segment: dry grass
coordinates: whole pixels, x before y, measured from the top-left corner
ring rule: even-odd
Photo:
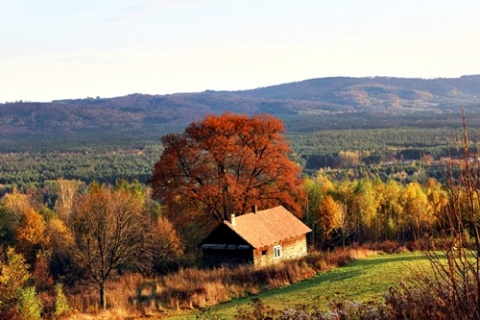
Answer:
[[[108,285],[107,296],[108,312],[98,312],[98,295],[96,291],[87,287],[69,294],[70,305],[77,311],[72,319],[89,319],[87,315],[83,318],[83,312],[96,319],[124,319],[133,317],[137,319],[153,315],[158,316],[167,312],[171,313],[183,309],[203,309],[236,298],[256,294],[262,291],[281,287],[310,278],[318,273],[337,267],[345,265],[352,261],[365,258],[374,255],[375,251],[360,247],[343,250],[339,249],[329,252],[320,252],[312,253],[301,259],[278,263],[264,269],[255,269],[250,266],[243,266],[236,268],[220,268],[208,270],[202,269],[186,269],[155,279],[147,279],[138,275],[125,275]]]

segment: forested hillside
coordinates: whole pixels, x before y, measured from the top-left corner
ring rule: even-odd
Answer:
[[[409,79],[382,77],[366,78],[337,77],[316,79],[242,91],[207,91],[199,93],[181,93],[166,95],[133,94],[114,98],[92,98],[61,100],[45,103],[22,101],[0,104],[0,186],[37,184],[55,178],[79,179],[88,182],[94,180],[111,183],[120,178],[146,180],[151,172],[153,164],[161,152],[160,138],[167,133],[182,131],[190,122],[202,119],[207,114],[221,114],[227,112],[247,114],[269,113],[285,122],[287,138],[291,141],[294,157],[308,174],[325,167],[336,168],[356,167],[360,164],[377,165],[399,161],[423,159],[426,154],[436,160],[448,154],[446,144],[461,127],[461,107],[465,108],[468,128],[477,129],[480,117],[480,74],[452,79]]]
[[[367,78],[351,78],[343,77],[315,79],[250,90],[222,92],[208,91],[200,93],[182,93],[167,95],[157,95],[135,94],[113,98],[91,98],[54,101],[50,103],[20,102],[0,104],[0,129],[3,134],[50,132],[66,132],[83,129],[102,128],[160,126],[167,131],[180,130],[192,121],[200,119],[207,113],[218,114],[228,112],[251,114],[260,113],[269,113],[288,121],[290,131],[296,131],[302,128],[295,121],[295,116],[361,113],[366,120],[363,113],[377,113],[395,115],[428,110],[440,113],[457,112],[459,106],[480,105],[480,75],[450,79],[408,79],[383,77]],[[394,118],[388,118],[387,121],[395,122]],[[332,123],[327,121],[324,126]],[[323,126],[315,129],[325,129]]]

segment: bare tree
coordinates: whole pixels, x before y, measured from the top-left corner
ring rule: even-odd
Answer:
[[[59,180],[54,181],[53,185],[57,198],[55,205],[55,210],[60,217],[68,224],[70,216],[73,210],[73,206],[75,198],[82,183],[81,181],[75,180],[57,179]]]
[[[106,309],[105,284],[117,268],[127,263],[134,263],[138,256],[138,252],[142,252],[144,227],[144,200],[124,189],[113,189],[94,184],[90,189],[80,200],[73,217],[73,228],[75,237],[78,262],[85,267],[93,280],[99,292],[99,301],[101,308]]]

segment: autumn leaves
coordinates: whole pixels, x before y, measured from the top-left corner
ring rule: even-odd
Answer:
[[[300,175],[301,169],[288,158],[290,150],[287,141],[283,138],[284,127],[281,121],[269,115],[258,115],[250,117],[226,113],[220,116],[208,116],[201,122],[192,123],[182,134],[171,134],[162,138],[165,149],[159,160],[155,165],[151,182],[154,196],[159,198],[173,218],[186,220],[198,218],[205,219],[213,219],[219,221],[227,220],[231,214],[240,215],[248,212],[253,204],[263,209],[282,204],[296,214],[301,215],[300,200],[304,198]]]

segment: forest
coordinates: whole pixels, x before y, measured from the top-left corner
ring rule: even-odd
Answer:
[[[450,79],[409,79],[384,77],[364,78],[339,77],[314,79],[243,91],[207,91],[199,93],[182,93],[167,95],[150,95],[134,94],[113,98],[93,98],[60,100],[44,103],[21,101],[0,104],[0,194],[17,189],[23,190],[32,187],[42,187],[45,181],[60,178],[81,180],[85,182],[95,181],[112,184],[118,179],[146,181],[162,149],[160,138],[169,133],[182,131],[187,125],[210,114],[218,115],[227,112],[249,115],[267,113],[279,118],[285,123],[286,134],[293,150],[292,159],[301,165],[306,175],[315,175],[316,171],[323,168],[339,169],[348,166],[355,170],[358,165],[379,166],[373,170],[384,180],[408,161],[438,161],[452,153],[447,144],[453,144],[455,134],[461,132],[461,107],[466,110],[468,127],[477,129],[480,118],[479,88],[480,76],[474,75]],[[359,155],[353,166],[346,165],[344,155],[353,152]],[[431,176],[440,178],[434,166]]]

